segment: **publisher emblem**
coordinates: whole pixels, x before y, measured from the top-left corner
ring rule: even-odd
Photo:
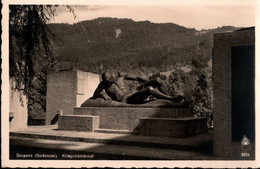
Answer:
[[[246,136],[245,134],[241,141],[241,157],[250,157],[251,148],[250,143],[250,139],[246,137]]]

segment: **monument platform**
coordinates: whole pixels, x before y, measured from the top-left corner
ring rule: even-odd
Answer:
[[[100,124],[99,128],[112,129],[125,130],[136,131],[138,127],[140,119],[145,117],[162,118],[176,118],[189,117],[193,116],[192,111],[188,108],[151,108],[145,107],[147,108],[135,107],[78,107],[74,108],[74,115],[88,115],[99,116],[100,118]]]
[[[10,134],[11,156],[20,151],[26,150],[27,154],[30,151],[46,153],[55,153],[59,155],[60,159],[69,160],[60,156],[63,154],[84,154],[89,155],[88,157],[94,157],[94,159],[107,159],[112,160],[116,159],[123,160],[127,159],[152,160],[158,159],[159,160],[211,160],[215,159],[212,155],[212,145],[213,137],[211,132],[209,132],[187,138],[177,138],[163,137],[145,136],[126,134],[115,134],[84,132],[62,131],[58,130],[58,126],[34,126],[26,129],[10,131]],[[89,158],[89,160],[93,160],[93,158]]]
[[[142,118],[140,119],[139,128],[139,133],[142,135],[158,136],[171,137],[179,137],[183,138],[206,132],[207,128],[207,119],[203,117],[195,117],[175,118],[153,118],[145,117],[147,118]]]

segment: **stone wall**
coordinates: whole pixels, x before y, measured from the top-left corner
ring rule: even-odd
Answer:
[[[219,157],[228,158],[235,158],[240,156],[240,145],[237,141],[236,143],[232,141],[232,69],[231,71],[232,66],[231,47],[237,46],[250,45],[255,45],[255,34],[254,29],[251,28],[232,32],[216,34],[214,35],[213,50],[213,80],[214,104],[213,110],[214,116],[214,154]]]
[[[27,126],[28,114],[27,105],[27,101],[26,97],[23,93],[23,90],[17,90],[12,89],[13,82],[10,78],[9,93],[9,124],[11,129],[18,128],[26,128]]]
[[[87,72],[72,70],[62,71],[50,73],[47,78],[47,99],[46,103],[47,108],[46,115],[46,124],[52,124],[52,120],[57,116],[57,112],[61,109],[64,115],[68,115],[73,114],[73,108],[79,106],[87,99],[92,96],[94,91],[99,83],[99,75]]]

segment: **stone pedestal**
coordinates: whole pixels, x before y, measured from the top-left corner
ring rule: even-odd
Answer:
[[[128,107],[78,107],[74,109],[74,114],[77,115],[92,115],[99,116],[100,118],[100,128],[111,129],[124,130],[137,131],[139,127],[139,122],[140,118],[147,117],[169,118],[175,118],[188,117],[192,116],[192,112],[191,109],[187,108],[148,108]]]
[[[81,115],[63,115],[59,117],[59,122],[58,129],[61,130],[74,131],[78,131],[95,132],[93,131],[99,128],[99,116]]]
[[[139,127],[139,131],[141,135],[156,136],[168,137],[183,138],[189,137],[197,134],[204,133],[207,131],[207,119],[204,117],[187,117],[185,118],[141,118],[140,120]]]
[[[249,136],[249,134],[252,140],[254,137],[254,74],[254,57],[255,35],[255,31],[253,27],[232,32],[216,34],[214,35],[213,60],[213,80],[214,104],[213,108],[214,118],[214,152],[215,156],[225,158],[237,158],[241,156],[240,151],[240,143],[244,135]]]
[[[47,125],[52,124],[53,120],[57,117],[58,111],[62,110],[63,115],[68,115],[73,114],[74,107],[79,107],[84,101],[92,96],[96,88],[100,81],[98,74],[91,73],[87,72],[72,70],[62,71],[50,73],[47,78],[47,100],[46,123]]]

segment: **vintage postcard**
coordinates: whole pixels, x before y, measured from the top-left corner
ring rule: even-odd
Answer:
[[[239,0],[232,1],[186,0],[181,2],[168,0],[156,1],[151,0],[139,1],[117,0],[101,1],[10,1],[4,0],[2,11],[2,75],[1,96],[2,142],[2,167],[53,167],[57,168],[88,167],[207,167],[215,168],[230,167],[259,167],[259,137],[257,133],[259,129],[259,104],[259,56],[259,26],[257,22],[260,14],[258,0],[245,1]]]

